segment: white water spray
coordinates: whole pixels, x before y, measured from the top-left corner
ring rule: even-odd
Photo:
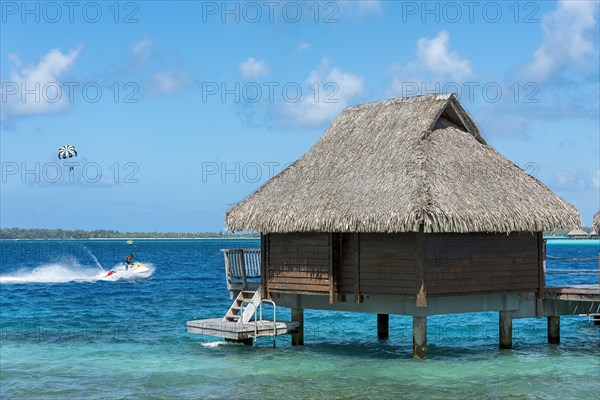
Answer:
[[[40,283],[92,282],[103,281],[135,280],[145,279],[151,276],[154,272],[154,268],[152,264],[146,264],[150,268],[144,273],[137,273],[132,270],[124,271],[124,265],[118,264],[112,268],[118,272],[109,276],[104,272],[100,272],[94,268],[86,268],[76,263],[63,264],[59,263],[45,264],[32,269],[28,268],[22,268],[4,275],[0,275],[0,284],[17,284]]]
[[[83,246],[83,247],[90,256],[94,261],[96,265],[97,266],[104,272],[106,272],[102,266],[99,262],[95,255],[85,246]]]
[[[57,263],[42,265],[33,269],[29,269],[23,268],[6,275],[0,275],[0,284],[21,283],[53,283],[78,282],[92,282],[98,280],[99,272],[95,269],[83,268],[77,264],[73,265],[68,265]]]

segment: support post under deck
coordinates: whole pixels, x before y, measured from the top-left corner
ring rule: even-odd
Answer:
[[[304,310],[301,308],[291,308],[291,320],[299,323],[296,333],[292,333],[292,337],[291,339],[292,345],[304,345]]]
[[[548,344],[560,344],[560,316],[550,316],[547,318],[548,324]]]
[[[499,311],[499,347],[502,349],[512,349],[512,311],[504,310]]]
[[[413,316],[413,358],[418,359],[425,359],[427,354],[427,316]]]
[[[377,314],[377,334],[379,339],[387,339],[389,336],[389,314]]]

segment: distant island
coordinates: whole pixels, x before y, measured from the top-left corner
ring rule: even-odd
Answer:
[[[0,228],[0,239],[128,239],[133,238],[156,239],[174,239],[197,238],[259,238],[259,235],[251,233],[243,233],[239,234],[215,232],[121,232],[114,230],[96,229],[98,230],[74,230],[52,229],[44,229],[4,228]]]
[[[128,239],[132,238],[153,239],[175,239],[198,238],[259,238],[259,234],[251,233],[202,232],[121,232],[114,230],[96,229],[98,230],[77,230],[22,228],[0,228],[0,239]],[[565,237],[570,230],[564,229],[557,229],[552,231],[544,231],[544,237]],[[588,233],[592,231],[592,227],[583,227],[582,229]]]

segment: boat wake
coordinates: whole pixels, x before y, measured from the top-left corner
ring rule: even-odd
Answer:
[[[107,277],[107,272],[97,270],[99,269],[83,266],[76,263],[70,264],[52,263],[54,264],[45,264],[32,269],[24,268],[18,270],[4,275],[0,275],[0,284],[16,284],[39,283],[56,283],[79,282],[113,281],[124,280],[134,280],[147,278],[153,274],[154,269],[151,265],[145,273],[141,274],[130,270],[126,271],[118,269],[124,269],[122,264],[118,264],[112,268],[119,272]]]

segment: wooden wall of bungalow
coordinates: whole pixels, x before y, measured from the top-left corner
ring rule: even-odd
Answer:
[[[426,296],[483,293],[537,291],[544,287],[543,258],[543,241],[541,233],[515,233],[508,234],[473,233],[465,234],[443,233],[291,233],[285,234],[275,233],[262,235],[262,280],[265,293],[307,294],[329,296],[330,302],[345,301],[345,296],[352,295],[358,303],[367,295],[394,295],[417,296],[417,305],[426,305]]]

